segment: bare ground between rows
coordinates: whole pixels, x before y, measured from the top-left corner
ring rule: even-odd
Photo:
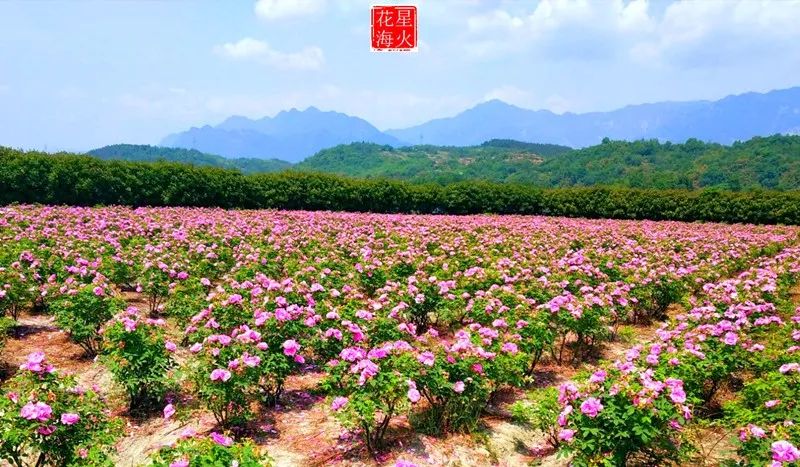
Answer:
[[[278,407],[260,414],[249,434],[281,466],[305,466],[344,465],[348,466],[391,465],[401,459],[424,465],[459,466],[512,466],[533,464],[551,466],[567,466],[567,460],[560,458],[548,447],[542,434],[512,421],[508,407],[515,401],[524,397],[524,390],[512,389],[501,391],[487,408],[479,432],[471,435],[457,434],[444,437],[429,436],[415,432],[404,416],[396,417],[390,428],[387,453],[375,461],[368,455],[357,435],[342,428],[331,412],[328,400],[313,393],[322,375],[314,372],[290,376],[286,383],[286,390]],[[184,415],[183,421],[177,419],[167,420],[158,417],[142,420],[129,417],[120,401],[124,399],[115,387],[110,374],[101,363],[83,357],[82,349],[68,340],[67,335],[56,327],[51,316],[24,314],[19,321],[19,325],[7,343],[2,358],[16,369],[32,351],[44,351],[59,371],[74,374],[81,384],[97,387],[111,401],[112,412],[126,420],[125,433],[116,446],[115,464],[123,466],[141,465],[147,457],[162,446],[174,442],[187,427],[201,433],[207,433],[214,429],[215,423],[210,413],[200,409]],[[555,386],[573,377],[578,370],[592,368],[594,364],[561,365],[545,360],[535,371],[533,387]],[[600,349],[598,361],[620,359],[632,343],[609,342]],[[652,341],[660,322],[645,326],[634,326],[634,339],[638,344]],[[127,292],[123,294],[128,304],[146,310],[147,302],[139,293]],[[178,329],[167,329],[170,334],[179,333]],[[672,307],[670,315],[678,310]]]

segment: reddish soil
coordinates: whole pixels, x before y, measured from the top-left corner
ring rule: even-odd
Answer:
[[[313,393],[323,374],[311,371],[304,374],[289,376],[280,405],[263,413],[250,429],[250,436],[272,456],[278,466],[302,466],[345,465],[349,466],[390,465],[401,459],[425,465],[470,466],[510,466],[535,464],[553,466],[567,465],[567,460],[557,458],[540,433],[512,422],[508,407],[515,401],[524,398],[525,390],[511,388],[500,391],[491,402],[482,421],[483,428],[476,434],[435,437],[413,432],[406,417],[396,417],[387,436],[389,452],[376,461],[367,454],[357,434],[344,429],[334,417],[325,398]],[[51,317],[42,315],[23,315],[19,321],[20,325],[8,340],[2,358],[13,368],[17,368],[30,352],[42,350],[59,371],[75,374],[82,384],[94,385],[112,401],[112,412],[126,420],[125,435],[117,444],[116,464],[124,466],[140,465],[147,456],[163,445],[174,442],[185,428],[190,427],[200,433],[208,433],[215,428],[214,416],[203,410],[183,410],[172,420],[164,420],[158,414],[147,420],[134,419],[127,415],[123,397],[105,368],[99,363],[84,357],[82,349],[70,342],[66,334],[56,328]],[[545,358],[534,373],[532,388],[557,385],[572,378],[582,367],[556,364]],[[630,347],[631,343],[611,342],[601,349],[599,357],[606,359],[618,358]],[[634,341],[645,342],[651,340],[660,323],[635,328]],[[128,304],[146,311],[147,303],[138,293],[124,292]],[[179,338],[181,332],[170,323],[168,334]]]

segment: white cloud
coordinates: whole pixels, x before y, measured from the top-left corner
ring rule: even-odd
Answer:
[[[236,60],[253,60],[279,69],[314,70],[321,68],[324,63],[324,54],[321,48],[314,46],[308,46],[297,52],[282,52],[274,49],[266,42],[247,37],[232,43],[227,43],[214,47],[214,52],[225,57]]]
[[[623,35],[629,40],[654,29],[647,0],[597,2],[586,0],[541,0],[532,11],[519,13],[500,9],[469,17],[467,21],[468,30],[474,38],[468,41],[467,51],[477,57],[491,57],[510,52],[529,50],[556,58],[591,58],[615,54]]]
[[[311,15],[321,11],[325,5],[324,0],[258,0],[255,5],[254,9],[257,16],[266,20],[276,20]]]
[[[517,3],[467,18],[467,50],[473,57],[491,58],[510,53],[526,52],[556,60],[577,58],[583,60],[619,58],[657,66],[698,67],[742,63],[781,53],[796,56],[800,53],[800,0],[722,0],[674,1],[658,12],[648,0],[611,0],[604,2],[585,0],[540,0],[532,10],[520,12]]]
[[[669,5],[652,36],[632,47],[632,53],[635,59],[692,66],[714,65],[739,61],[750,61],[777,53],[800,52],[798,41],[800,37],[800,0],[768,1],[746,0],[732,1],[706,0],[701,2],[676,2]]]

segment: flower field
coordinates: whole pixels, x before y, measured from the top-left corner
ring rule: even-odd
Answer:
[[[793,465],[800,460],[800,328],[800,229],[795,227],[575,219],[519,216],[431,216],[174,208],[74,208],[19,205],[0,208],[0,341],[5,366],[0,401],[0,460],[11,465],[240,465],[570,465]]]

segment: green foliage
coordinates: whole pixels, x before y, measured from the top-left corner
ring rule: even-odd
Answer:
[[[739,191],[589,187],[542,189],[533,185],[505,184],[471,181],[444,185],[411,183],[382,179],[360,180],[331,175],[291,171],[267,174],[244,175],[236,171],[171,163],[140,163],[121,161],[101,161],[90,157],[65,154],[54,155],[0,148],[0,188],[0,205],[16,202],[77,205],[182,206],[214,206],[226,208],[262,208],[385,212],[473,214],[479,213],[556,215],[570,217],[766,223],[800,224],[800,194],[796,191]],[[795,137],[773,137],[790,151]]]
[[[170,371],[174,365],[173,358],[167,349],[162,328],[163,324],[162,320],[142,319],[134,309],[130,309],[105,328],[104,362],[113,375],[115,380],[124,387],[129,398],[129,410],[145,412],[157,407],[172,384]]]
[[[15,326],[15,322],[13,319],[5,317],[0,317],[0,351],[2,351],[7,337],[9,333]]]
[[[558,447],[560,443],[558,436],[560,429],[556,421],[561,410],[561,407],[558,401],[558,390],[553,387],[549,387],[533,391],[529,395],[527,399],[515,402],[510,408],[514,420],[520,423],[525,423],[545,434],[548,443],[553,447]]]
[[[138,162],[176,162],[200,166],[206,166],[238,170],[244,173],[260,173],[271,172],[288,169],[291,163],[276,159],[239,158],[227,158],[220,156],[201,152],[194,149],[160,147],[147,145],[115,144],[91,150],[86,154],[105,160],[122,160]]]
[[[72,376],[59,377],[43,360],[39,371],[23,370],[5,384],[0,399],[0,458],[13,466],[113,466],[108,456],[117,437],[121,432],[121,422],[109,418],[104,402],[95,392],[79,388]]]
[[[190,438],[180,440],[173,445],[164,447],[154,454],[152,458],[152,466],[157,467],[181,466],[190,467],[223,466],[237,465],[241,467],[260,467],[273,465],[271,458],[265,454],[261,454],[258,447],[251,442],[234,443],[224,435],[213,432],[212,436],[218,438],[218,443],[212,438]]]
[[[298,169],[369,178],[388,178],[422,182],[449,183],[472,180],[481,180],[497,182],[530,182],[529,176],[543,162],[545,157],[557,156],[567,152],[571,149],[563,146],[526,143],[509,140],[491,140],[479,146],[467,147],[448,147],[421,145],[399,148],[369,143],[356,143],[325,149],[297,165]]]
[[[339,362],[332,368],[323,383],[322,387],[333,394],[343,394],[347,396],[347,403],[337,411],[337,416],[346,427],[361,428],[365,443],[370,453],[376,454],[384,447],[384,437],[392,417],[401,412],[409,405],[409,393],[416,388],[412,378],[419,363],[408,352],[400,354],[392,354],[381,360],[380,367],[368,360],[360,361],[367,364],[364,368],[358,367],[359,372],[351,372],[351,365],[345,361]],[[375,371],[373,376],[365,376],[371,369]]]
[[[296,168],[369,178],[383,177],[421,182],[449,183],[472,180],[533,184],[542,187],[614,186],[632,188],[678,189],[714,188],[731,190],[764,189],[800,189],[800,164],[797,159],[800,148],[800,136],[776,136],[760,137],[726,146],[691,139],[682,144],[661,143],[656,140],[622,141],[604,140],[601,144],[576,150],[561,146],[526,143],[509,140],[492,140],[475,147],[447,147],[423,145],[400,148],[364,143],[357,143],[326,149],[298,164]]]
[[[33,272],[18,262],[14,262],[12,265],[6,268],[0,267],[0,316],[10,315],[13,320],[17,320],[20,313],[27,307],[32,305],[37,295],[38,286],[32,279]]]
[[[57,298],[50,306],[59,327],[68,333],[70,339],[82,347],[88,356],[95,356],[101,348],[102,338],[99,331],[103,325],[124,307],[124,301],[109,295],[113,291],[103,287],[90,284],[69,292]]]
[[[589,384],[579,397],[577,390],[571,391],[562,386],[559,398],[566,403],[558,421],[566,426],[557,437],[562,440],[561,451],[573,456],[571,465],[586,466],[663,465],[684,459],[692,447],[683,439],[680,423],[684,423],[683,406],[674,399],[675,392],[669,389],[650,396],[647,401],[642,401],[639,395],[647,392],[646,386],[652,386],[652,380],[645,375],[626,375],[610,369],[608,377],[602,381]],[[665,380],[669,384],[680,384],[680,380]]]

